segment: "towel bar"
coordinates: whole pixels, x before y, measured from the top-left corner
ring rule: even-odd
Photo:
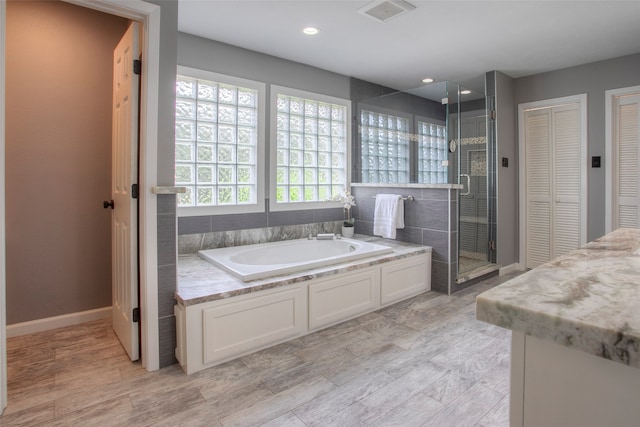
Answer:
[[[404,201],[406,201],[413,202],[415,199],[413,195],[408,195],[410,196],[402,197],[400,198]],[[376,196],[371,196],[374,198],[376,198]]]

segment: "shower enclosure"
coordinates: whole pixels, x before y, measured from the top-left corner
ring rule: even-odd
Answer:
[[[458,283],[481,275],[496,269],[495,224],[495,142],[493,138],[494,119],[491,114],[493,97],[485,96],[484,78],[481,82],[471,83],[464,85],[448,82],[448,105],[447,122],[448,139],[455,163],[450,175],[451,182],[456,182],[463,187],[458,193]]]
[[[417,195],[418,202],[405,207],[405,229],[398,231],[400,240],[434,246],[434,284],[442,284],[440,291],[452,293],[465,287],[463,283],[496,269],[495,174],[495,142],[492,131],[495,122],[487,112],[492,110],[493,97],[485,95],[485,75],[458,84],[446,81],[438,82],[403,91],[398,91],[352,78],[351,95],[353,103],[352,189],[359,200],[357,227],[367,235],[372,232],[375,192],[405,193]]]

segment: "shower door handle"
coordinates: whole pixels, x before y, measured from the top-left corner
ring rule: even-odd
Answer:
[[[470,185],[471,181],[470,180],[470,176],[467,174],[460,174],[460,177],[466,177],[467,185],[467,191],[464,193],[459,194],[462,196],[466,196],[470,194],[471,190],[470,189]]]

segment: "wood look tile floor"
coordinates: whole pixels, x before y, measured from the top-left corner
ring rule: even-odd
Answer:
[[[106,320],[8,339],[8,406],[0,420],[1,426],[148,426],[438,426],[508,426],[510,332],[475,320],[475,295],[513,276],[491,278],[452,296],[430,292],[341,324],[188,376],[176,365],[149,374],[137,363],[130,362]]]

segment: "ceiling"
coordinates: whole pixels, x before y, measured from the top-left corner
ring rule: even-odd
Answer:
[[[357,11],[372,1],[302,0],[281,1],[277,0],[179,0],[179,31],[191,34],[302,63],[416,94],[433,92],[446,80],[462,84],[476,91],[484,92],[483,73],[495,69],[515,78],[640,52],[640,1],[454,1],[408,0],[414,9],[385,22],[380,22]],[[302,28],[315,25],[321,31],[315,36],[303,35]],[[420,82],[425,77],[435,78],[436,82],[429,85]]]

